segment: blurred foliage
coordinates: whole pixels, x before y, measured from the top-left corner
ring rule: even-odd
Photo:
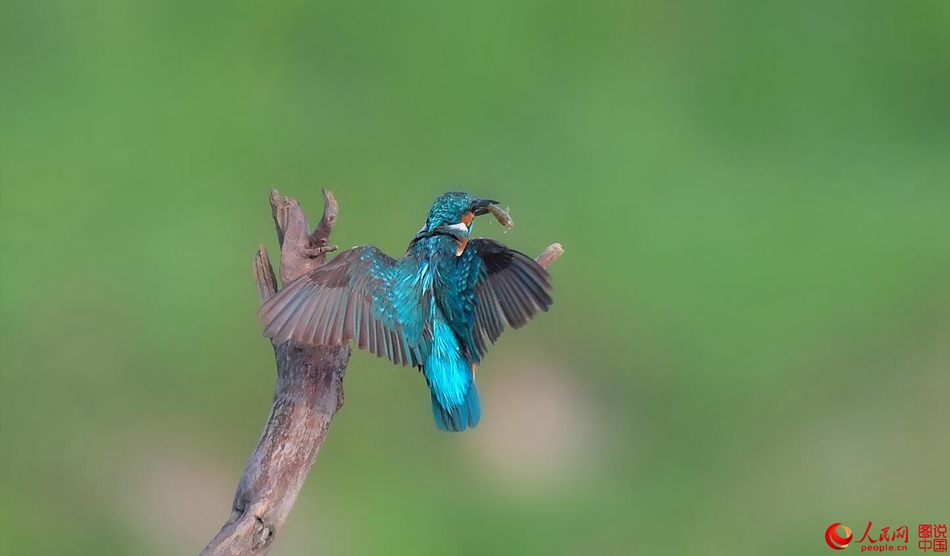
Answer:
[[[506,234],[483,218],[476,230],[532,254],[559,240],[568,252],[554,267],[556,307],[526,329],[507,334],[479,371],[486,416],[478,430],[453,436],[435,432],[422,378],[360,352],[354,355],[346,383],[347,402],[273,554],[558,554],[601,553],[806,554],[824,550],[822,532],[832,522],[897,526],[947,520],[950,365],[950,15],[947,2],[640,2],[326,3],[86,2],[3,0],[0,6],[0,545],[2,554],[196,554],[226,518],[234,486],[266,418],[274,381],[272,350],[259,334],[249,260],[260,241],[277,250],[266,197],[271,186],[297,198],[314,219],[320,212],[320,187],[333,188],[342,207],[335,239],[342,247],[370,242],[400,255],[437,194],[457,188],[510,203],[516,227]]]

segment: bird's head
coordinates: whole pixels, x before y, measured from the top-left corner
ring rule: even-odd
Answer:
[[[449,192],[438,197],[433,204],[422,232],[430,234],[437,233],[444,233],[452,235],[459,239],[467,239],[472,229],[475,217],[488,213],[488,207],[498,202],[490,199],[477,198],[462,192]]]

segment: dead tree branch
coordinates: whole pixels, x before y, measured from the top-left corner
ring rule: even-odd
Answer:
[[[242,475],[232,506],[231,514],[220,531],[202,551],[200,556],[261,556],[267,554],[294,504],[329,429],[333,417],[343,404],[343,381],[350,355],[350,347],[314,347],[291,341],[274,347],[277,369],[277,382],[271,410],[264,431]],[[296,200],[282,196],[274,189],[269,197],[281,247],[280,270],[281,281],[286,284],[325,262],[327,252],[337,250],[329,241],[338,213],[338,205],[331,192],[324,190],[324,210],[321,220],[311,234],[306,217]],[[253,261],[253,274],[262,304],[277,292],[277,281],[265,248],[262,244]],[[552,244],[536,260],[546,268],[564,253],[560,244]]]

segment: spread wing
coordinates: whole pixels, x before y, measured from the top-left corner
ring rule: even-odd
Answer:
[[[316,346],[342,345],[352,339],[361,348],[399,364],[417,366],[422,357],[419,347],[406,336],[397,316],[393,301],[396,260],[373,246],[357,246],[341,253],[328,262],[287,285],[259,309],[258,316],[265,328],[263,334],[279,345],[291,339]]]
[[[548,310],[553,301],[549,293],[551,289],[548,272],[532,258],[520,252],[511,249],[496,241],[482,238],[469,241],[467,246],[481,262],[475,284],[476,316],[473,335],[479,355],[484,355],[490,345],[495,343],[507,325],[516,329],[524,325],[539,312]]]

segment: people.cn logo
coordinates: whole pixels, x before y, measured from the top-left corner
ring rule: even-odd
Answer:
[[[839,550],[845,549],[850,543],[852,539],[852,532],[850,528],[839,523],[834,523],[826,530],[825,537],[826,542],[832,549]],[[843,536],[839,536],[838,531],[839,526],[844,531],[845,535]]]

